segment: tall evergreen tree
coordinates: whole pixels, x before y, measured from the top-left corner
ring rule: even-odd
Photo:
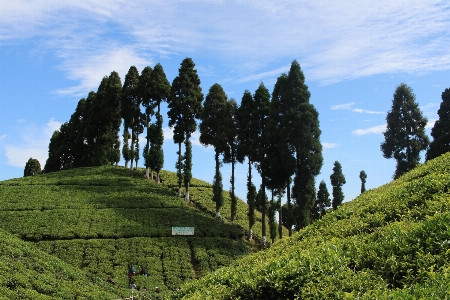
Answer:
[[[190,138],[191,134],[196,130],[197,126],[196,119],[198,119],[201,113],[203,97],[202,90],[200,86],[200,79],[195,68],[194,70],[195,65],[191,58],[187,58],[183,60],[179,69],[179,75],[173,80],[170,99],[168,102],[168,106],[169,126],[173,128],[174,135],[173,138],[174,142],[180,146],[177,152],[178,156],[177,171],[178,177],[179,191],[178,195],[181,196],[182,173],[181,174],[182,161],[181,143]],[[189,202],[189,182],[185,185],[186,193],[186,201]]]
[[[24,170],[24,177],[31,176],[33,176],[41,173],[41,166],[38,160],[37,159],[29,158],[29,159],[26,164]]]
[[[280,93],[282,101],[281,105],[283,113],[283,124],[282,128],[288,128],[287,139],[290,145],[295,150],[295,170],[294,183],[292,189],[292,195],[296,202],[298,208],[296,217],[298,228],[302,228],[310,223],[310,211],[314,204],[316,198],[315,183],[315,177],[319,174],[323,163],[322,148],[320,141],[321,130],[319,128],[318,112],[313,105],[309,103],[310,93],[306,84],[304,75],[297,61],[293,61],[287,77],[282,80],[282,89],[285,89]]]
[[[335,210],[339,205],[341,205],[344,199],[344,195],[342,189],[342,187],[346,182],[345,178],[342,172],[342,168],[341,164],[337,161],[335,161],[333,169],[333,173],[330,176],[332,188],[332,196],[333,194],[332,205]]]
[[[72,162],[72,167],[79,167],[86,166],[85,158],[87,149],[86,138],[86,127],[88,123],[87,116],[87,101],[83,97],[78,103],[75,112],[71,116],[69,123],[68,134],[68,138],[70,145],[70,150],[73,161]]]
[[[420,151],[425,150],[429,144],[429,140],[425,132],[425,127],[428,119],[423,116],[415,99],[415,95],[410,87],[403,83],[397,87],[393,97],[392,108],[388,113],[386,118],[387,124],[387,129],[384,133],[385,140],[381,145],[381,150],[384,158],[395,158],[397,162],[396,170],[393,177],[395,179],[417,166],[420,160]]]
[[[450,151],[450,88],[448,88],[441,94],[442,101],[440,107],[438,111],[439,119],[435,123],[431,131],[431,135],[433,139],[427,151],[426,156],[427,161],[435,158],[445,153]]]
[[[222,187],[222,177],[220,173],[220,164],[219,156],[225,152],[227,148],[227,138],[226,133],[230,117],[226,115],[227,113],[227,96],[222,87],[216,83],[211,86],[205,98],[201,115],[200,132],[200,142],[205,145],[210,145],[214,147],[215,153],[215,177],[214,181],[216,185]],[[217,189],[213,189],[214,193],[213,198],[216,203],[216,216],[220,216],[220,209],[223,204],[222,190]]]
[[[365,186],[367,175],[363,169],[360,173],[359,178],[360,176],[361,184],[361,193],[364,193],[366,190]]]
[[[235,165],[237,161],[238,141],[238,124],[237,115],[238,107],[236,102],[233,98],[227,101],[226,112],[226,116],[222,122],[227,123],[226,128],[225,137],[227,146],[224,155],[224,162],[231,163],[231,176],[230,181],[231,185],[230,189],[231,211],[231,218],[230,220],[233,225],[237,211],[237,198],[235,194]]]
[[[330,195],[327,189],[326,183],[322,180],[319,185],[319,187],[315,204],[312,210],[311,211],[312,218],[313,220],[317,220],[321,218],[326,212],[327,207],[331,207],[331,200],[329,197]]]
[[[140,122],[140,104],[141,100],[139,88],[139,72],[135,66],[131,66],[125,77],[125,80],[122,91],[121,108],[121,117],[123,118],[124,128],[124,132],[123,136],[124,140],[124,145],[122,149],[122,155],[125,161],[125,167],[127,167],[130,160],[131,162],[131,169],[133,168],[134,152],[134,146],[136,142],[136,129],[138,129],[137,123]],[[131,137],[131,146],[129,146],[129,140]],[[131,136],[129,132],[130,128],[132,131]]]
[[[240,105],[237,111],[238,136],[237,159],[242,164],[247,157],[248,166],[247,181],[247,197],[249,225],[249,240],[252,240],[253,233],[252,228],[255,222],[255,217],[254,212],[256,197],[256,188],[252,182],[252,164],[254,155],[252,151],[252,142],[256,134],[254,128],[255,128],[252,124],[252,114],[255,105],[254,103],[252,94],[247,90],[243,94]]]
[[[104,117],[107,121],[107,144],[108,161],[112,166],[113,164],[117,165],[120,160],[120,145],[119,134],[121,122],[121,118],[120,111],[121,106],[120,101],[121,101],[122,85],[121,80],[117,72],[113,71],[108,78],[108,83],[105,95],[107,100],[102,103],[105,105],[101,108],[108,114]]]
[[[252,151],[254,155],[254,160],[257,164],[257,167],[262,179],[261,184],[261,191],[265,194],[266,185],[265,181],[266,177],[264,172],[265,170],[266,154],[269,142],[268,139],[266,127],[270,109],[270,95],[268,89],[261,82],[253,97],[254,101],[254,109],[252,112],[252,118],[251,125],[255,134],[252,143]],[[265,247],[266,239],[266,216],[267,206],[265,201],[261,202],[262,224],[262,247]]]
[[[169,82],[166,77],[164,70],[161,64],[157,63],[154,67],[153,71],[151,72],[149,85],[150,93],[150,97],[153,104],[157,109],[155,125],[156,125],[154,135],[151,139],[151,143],[150,150],[152,152],[151,157],[155,162],[152,162],[153,168],[151,169],[156,171],[156,181],[159,182],[159,173],[163,166],[164,162],[164,154],[162,149],[164,141],[163,129],[162,126],[163,122],[163,118],[160,112],[160,106],[162,102],[166,102],[170,95],[171,91],[171,87]],[[148,179],[148,172],[148,168],[146,168],[146,176]]]
[[[145,177],[149,180],[150,157],[149,157],[151,133],[150,123],[152,115],[154,114],[154,110],[155,104],[152,99],[151,95],[152,87],[152,73],[153,71],[151,67],[148,66],[143,69],[139,78],[139,87],[141,99],[141,103],[145,109],[144,110],[143,123],[147,130],[146,133],[146,143],[143,154],[144,158],[144,163],[146,170]]]

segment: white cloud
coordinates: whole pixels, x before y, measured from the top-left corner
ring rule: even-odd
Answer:
[[[322,144],[323,148],[328,149],[336,148],[339,147],[339,143],[334,143],[322,142]]]
[[[426,105],[419,108],[422,110],[427,110],[431,108],[433,108],[439,105],[438,103],[429,103]]]
[[[13,144],[6,143],[4,147],[7,163],[12,166],[23,168],[30,157],[38,159],[43,169],[48,156],[48,145],[51,137],[54,131],[60,129],[61,123],[51,118],[45,126],[39,127],[33,124],[27,124],[19,130],[21,131],[20,139]]]
[[[349,102],[351,103],[347,103],[335,105],[331,106],[331,109],[334,110],[340,110],[342,109],[347,110],[351,110],[353,105],[356,103],[354,102]]]
[[[375,126],[365,129],[357,129],[352,132],[352,134],[360,136],[361,135],[372,134],[379,134],[383,133],[386,129],[386,124],[382,124],[384,125],[379,125]]]
[[[55,91],[57,95],[72,95],[82,97],[86,97],[88,93],[92,90],[96,91],[103,77],[108,76],[113,71],[118,72],[123,84],[126,75],[131,65],[136,66],[140,72],[145,66],[150,65],[150,61],[138,55],[135,50],[129,47],[112,47],[114,48],[100,49],[98,53],[94,55],[86,53],[85,56],[79,57],[71,53],[72,58],[67,59],[60,68],[66,71],[70,79],[81,82],[79,85],[66,88]]]
[[[353,108],[355,102],[349,102],[351,103],[346,103],[342,104],[334,105],[330,107],[333,110],[349,110],[353,112],[361,113],[374,114],[385,114],[385,112],[381,112],[369,110],[358,108]]]
[[[6,138],[7,136],[7,134],[4,134],[0,136],[0,140],[2,140]]]
[[[314,1],[300,4],[296,1],[283,1],[279,2],[255,0],[249,1],[140,1],[76,1],[38,0],[34,1],[16,0],[2,3],[0,14],[0,43],[31,37],[37,38],[58,55],[69,78],[79,81],[79,85],[58,91],[62,94],[84,93],[112,70],[118,70],[126,60],[126,65],[148,63],[148,57],[166,57],[196,54],[236,70],[235,82],[244,82],[278,75],[287,69],[285,63],[297,58],[309,80],[316,80],[325,84],[378,74],[403,72],[414,73],[450,69],[450,37],[447,32],[450,27],[450,2],[443,0],[415,1],[391,1],[385,0],[367,3],[358,1],[337,2],[333,1]],[[112,54],[118,48],[124,56]]]

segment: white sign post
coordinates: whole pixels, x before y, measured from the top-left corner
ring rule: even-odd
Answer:
[[[172,235],[194,235],[194,227],[172,227]]]

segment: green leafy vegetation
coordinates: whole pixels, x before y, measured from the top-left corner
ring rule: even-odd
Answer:
[[[229,266],[207,275],[198,280],[187,283],[174,298],[181,299],[357,299],[419,299],[423,298],[447,299],[450,291],[450,180],[450,153],[447,153],[405,174],[397,180],[376,189],[366,191],[353,201],[343,204],[336,210],[327,214],[322,218],[288,239],[283,239],[274,243],[271,248],[246,257]]]
[[[191,181],[191,201],[188,205],[183,197],[178,197],[177,174],[161,170],[161,184],[145,179],[143,169],[133,170],[123,167],[103,166],[79,168],[9,180],[0,182],[0,228],[8,232],[0,242],[12,238],[29,248],[29,252],[50,257],[56,265],[70,266],[80,277],[90,279],[83,284],[88,286],[92,283],[91,299],[114,299],[118,296],[129,296],[131,291],[128,287],[128,264],[135,266],[139,274],[139,265],[147,266],[148,277],[138,275],[134,277],[135,284],[141,288],[140,294],[155,295],[154,287],[158,286],[161,296],[166,297],[187,280],[201,277],[254,251],[257,246],[246,241],[247,209],[245,202],[238,201],[235,222],[231,225],[231,202],[229,192],[223,192],[224,197],[223,216],[219,219],[215,218],[215,204],[212,200],[213,189],[209,183],[195,179]],[[72,286],[40,291],[25,276],[18,284],[9,285],[7,296],[20,294],[25,299],[40,299],[29,295],[39,294],[54,299],[63,298],[64,291],[69,290],[67,299],[72,299]],[[187,226],[195,228],[195,236],[172,236],[171,226]],[[254,236],[261,240],[261,215],[257,214]],[[26,273],[26,267],[16,266],[12,260],[10,268],[19,270],[17,274]],[[7,282],[10,271],[1,273]],[[105,281],[110,277],[115,283],[114,287]],[[30,261],[27,268],[36,268]],[[77,295],[84,297],[83,289]],[[148,288],[147,292],[142,291],[143,287]]]

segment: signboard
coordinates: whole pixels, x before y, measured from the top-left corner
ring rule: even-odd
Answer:
[[[194,235],[194,227],[172,227],[172,235]]]

